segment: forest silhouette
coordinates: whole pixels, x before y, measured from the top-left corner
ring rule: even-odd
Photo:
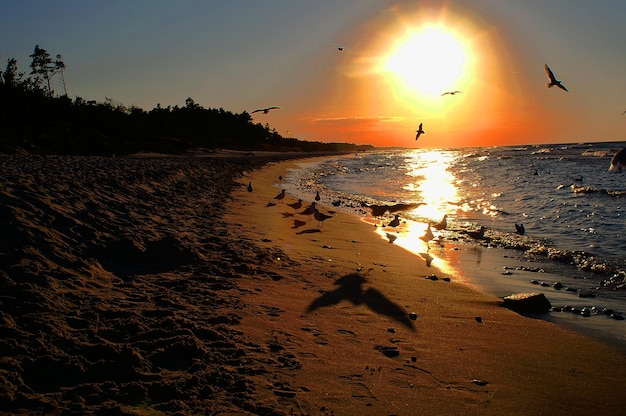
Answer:
[[[65,65],[60,54],[54,60],[46,50],[37,45],[31,57],[30,74],[19,72],[16,58],[8,59],[5,70],[0,72],[0,153],[99,155],[120,155],[141,152],[153,152],[179,154],[191,150],[208,150],[225,149],[251,151],[339,152],[369,150],[372,146],[347,143],[329,143],[304,141],[289,137],[283,137],[267,124],[254,123],[248,112],[236,113],[222,109],[204,108],[191,98],[187,98],[184,106],[163,107],[159,104],[150,111],[134,106],[127,107],[106,97],[104,101],[86,100],[81,97],[70,98],[67,93],[65,78]],[[64,94],[55,94],[52,86],[55,82],[61,84]]]

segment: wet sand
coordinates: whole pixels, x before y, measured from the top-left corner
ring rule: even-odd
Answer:
[[[266,415],[311,414],[495,414],[620,414],[626,404],[623,351],[544,321],[524,317],[501,307],[497,297],[486,295],[456,281],[424,279],[437,271],[416,257],[370,232],[372,226],[349,214],[336,213],[318,228],[318,221],[299,214],[286,204],[295,200],[288,194],[284,202],[272,199],[279,192],[278,179],[293,162],[265,163],[285,156],[231,155],[224,157],[189,157],[96,158],[19,156],[2,158],[0,204],[0,414],[255,414]],[[251,180],[254,192],[245,190]],[[328,214],[332,207],[319,207]]]

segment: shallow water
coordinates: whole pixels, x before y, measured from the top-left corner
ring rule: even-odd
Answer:
[[[382,238],[391,238],[398,244],[426,259],[442,271],[460,274],[466,282],[498,296],[521,291],[543,291],[554,306],[607,307],[626,314],[626,289],[623,285],[626,267],[626,179],[625,175],[608,171],[611,158],[625,143],[595,143],[587,144],[449,149],[389,150],[338,157],[315,163],[304,163],[286,176],[285,187],[305,200],[311,200],[318,190],[324,204],[359,215],[379,225],[376,230]],[[615,320],[600,314],[585,319],[570,313],[551,313],[545,318],[591,332],[600,337],[612,339],[626,346],[626,321]],[[394,216],[373,218],[363,204],[391,205],[398,203],[420,203],[419,207],[399,213],[402,225],[394,228],[384,227]],[[424,233],[427,223],[437,223],[447,214],[447,229],[434,232],[439,243],[432,241],[427,245],[417,237]],[[590,297],[578,297],[578,292],[558,291],[530,281],[558,281],[582,291]],[[498,264],[498,270],[459,270],[460,256],[474,260],[462,264]],[[486,227],[485,238],[477,240],[467,235],[481,226]],[[516,234],[515,224],[524,224],[525,235]],[[515,247],[522,250],[501,250],[496,247]],[[483,256],[490,256],[490,262],[478,260]]]

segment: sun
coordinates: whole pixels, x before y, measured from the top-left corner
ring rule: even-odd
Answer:
[[[435,96],[439,96],[443,93],[452,90],[460,90],[468,75],[469,59],[468,48],[458,35],[442,26],[426,26],[416,30],[411,30],[394,43],[389,53],[384,60],[383,68],[394,81],[401,83],[404,88],[412,89],[417,94]]]

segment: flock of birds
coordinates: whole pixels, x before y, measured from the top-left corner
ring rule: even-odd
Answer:
[[[318,209],[316,205],[322,199],[317,191],[314,199],[316,200],[304,208],[299,214],[305,216],[309,216],[313,215],[313,218],[318,221],[318,229],[322,228],[324,221],[333,217],[332,215],[325,214]],[[285,205],[292,208],[296,211],[303,207],[303,202],[301,198],[296,201]],[[286,196],[286,190],[284,188],[272,199],[283,203]],[[252,193],[254,189],[250,181],[247,188],[248,192]],[[272,201],[267,203],[267,207],[276,205],[276,203]],[[305,223],[300,221],[295,225],[301,225]]]
[[[322,198],[317,190],[314,201],[302,209],[304,204],[303,200],[300,198],[293,202],[285,204],[296,211],[303,210],[297,213],[304,216],[311,216],[318,221],[317,229],[320,230],[323,226],[324,221],[334,217],[324,213],[317,208],[317,204]],[[428,247],[428,243],[436,237],[432,231],[431,226],[437,230],[444,230],[447,226],[447,215],[444,215],[441,221],[434,224],[428,223],[425,233],[419,237]],[[278,203],[272,201],[278,201],[283,204],[287,194],[285,189],[282,189],[271,201],[267,203],[267,207],[274,206]],[[391,206],[386,210],[381,213],[382,206],[371,206],[363,205],[371,209],[372,215],[377,216],[383,215],[391,210],[393,211],[395,207]],[[399,214],[394,214],[394,218],[386,225],[393,228],[398,227],[401,223]],[[481,238],[486,228],[482,227],[474,238]],[[250,181],[247,187],[247,191],[251,193],[255,190]],[[387,233],[390,242],[394,241],[397,236]],[[305,224],[306,223],[299,220],[294,220],[298,223],[297,226]],[[403,208],[406,204],[400,204]],[[467,231],[468,235],[473,231]]]
[[[547,84],[547,88],[557,87],[567,92],[569,90],[563,85],[561,81],[557,79],[553,72],[547,64],[544,64],[544,68],[549,80]],[[418,130],[416,130],[416,135],[415,140],[418,140],[421,135],[426,133],[423,129],[423,123],[420,123]],[[458,90],[448,91],[444,92],[441,96],[449,95],[453,96],[463,92]]]

